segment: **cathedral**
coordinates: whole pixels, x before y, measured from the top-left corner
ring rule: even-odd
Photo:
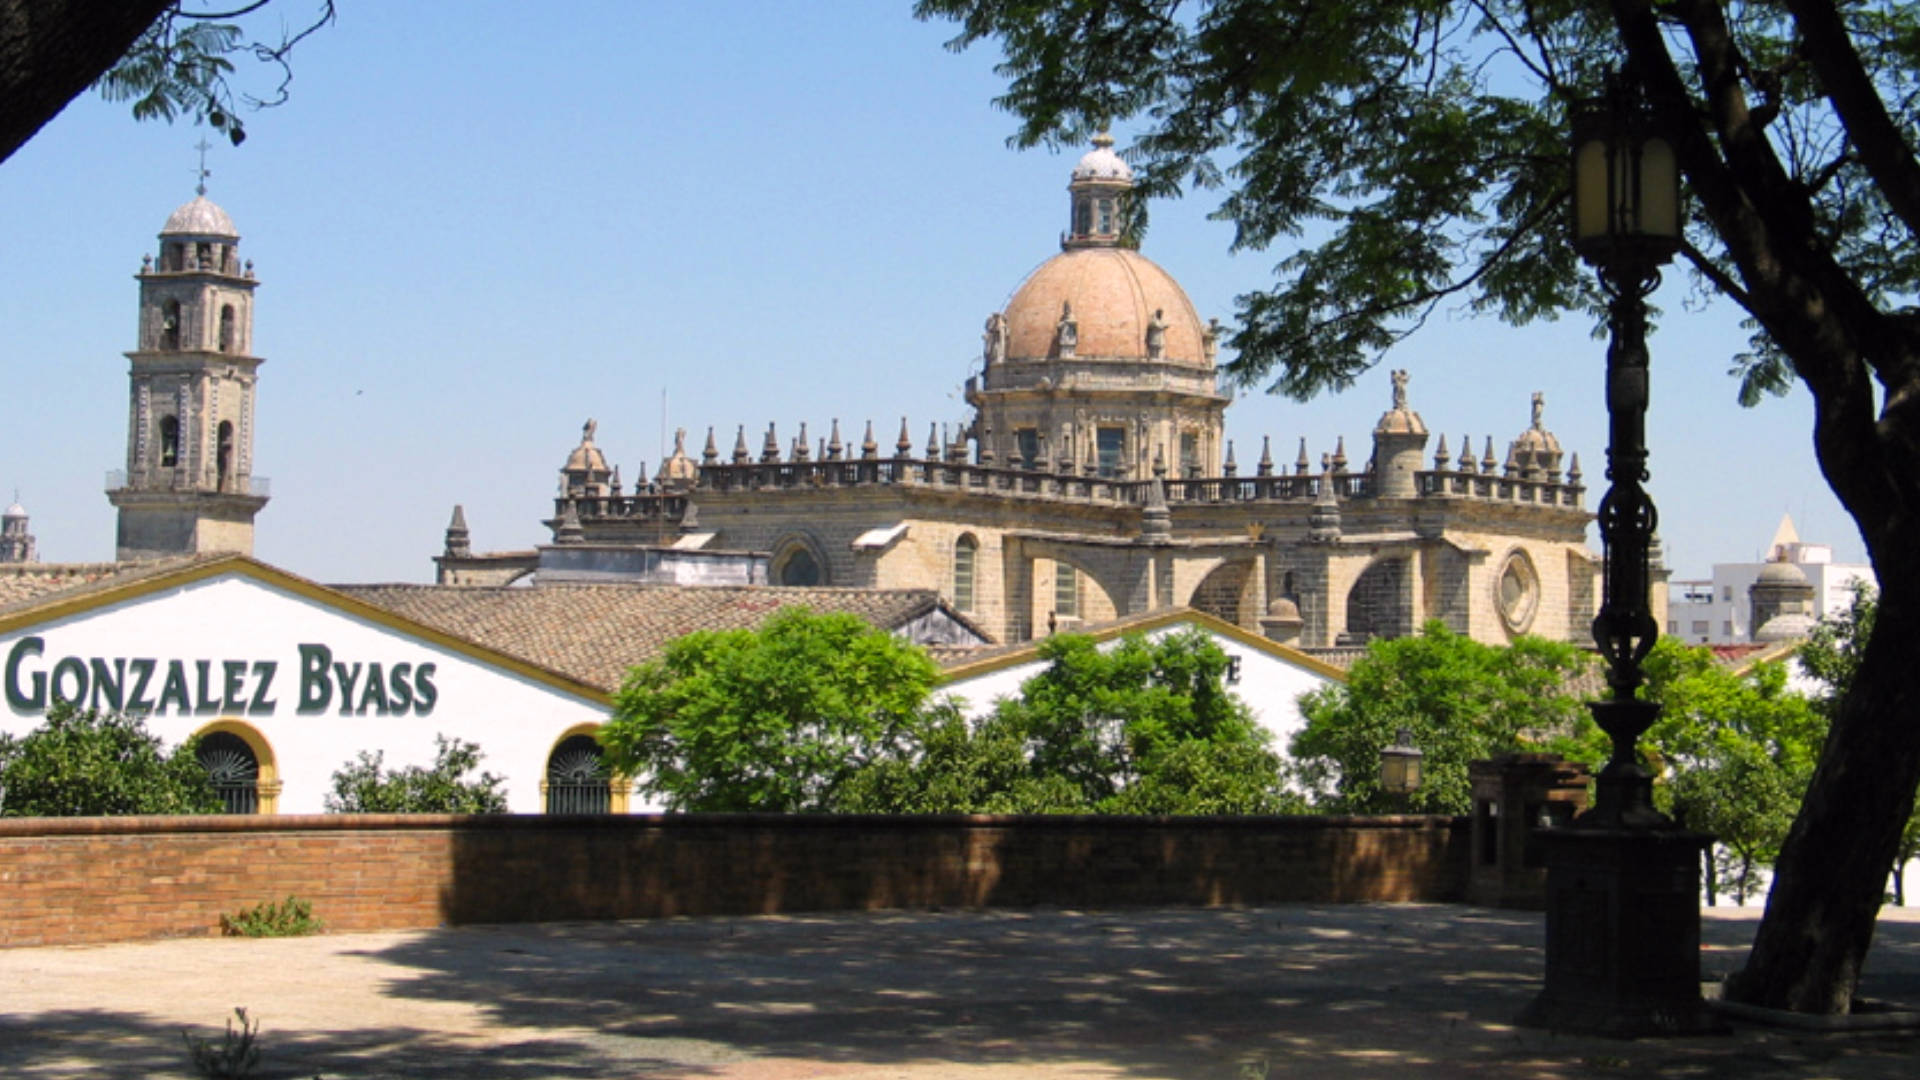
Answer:
[[[1147,612],[1189,605],[1257,634],[1313,651],[1411,633],[1429,618],[1490,644],[1524,633],[1585,643],[1597,603],[1599,559],[1587,546],[1582,470],[1543,423],[1543,400],[1534,394],[1530,422],[1499,456],[1490,437],[1479,455],[1464,438],[1456,455],[1411,406],[1407,373],[1393,372],[1390,397],[1362,457],[1349,458],[1344,439],[1313,461],[1303,440],[1292,461],[1277,460],[1266,436],[1253,463],[1242,466],[1223,424],[1230,397],[1218,384],[1219,321],[1202,318],[1175,279],[1134,247],[1123,230],[1133,172],[1102,135],[1072,170],[1062,247],[985,320],[979,373],[965,383],[971,418],[956,431],[876,428],[800,427],[790,438],[737,426],[727,450],[711,426],[696,459],[680,431],[671,457],[626,488],[595,443],[592,420],[566,459],[547,526],[553,539],[532,552],[474,552],[458,507],[435,568],[443,586],[498,586],[517,581],[671,581],[933,589],[986,633],[1002,643]]]

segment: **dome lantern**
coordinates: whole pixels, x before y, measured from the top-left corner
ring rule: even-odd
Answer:
[[[1062,248],[1119,246],[1123,232],[1127,197],[1133,186],[1132,169],[1112,148],[1114,141],[1110,134],[1103,132],[1092,138],[1094,148],[1084,155],[1073,170],[1070,182],[1070,224]]]

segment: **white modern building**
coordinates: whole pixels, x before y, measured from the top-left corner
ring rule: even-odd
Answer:
[[[1790,516],[1784,514],[1763,562],[1714,564],[1710,580],[1670,581],[1666,632],[1691,644],[1726,645],[1756,642],[1751,590],[1771,566],[1788,565],[1799,571],[1813,590],[1812,614],[1816,619],[1834,615],[1848,608],[1856,581],[1875,585],[1873,570],[1868,564],[1834,562],[1831,545],[1801,542]]]

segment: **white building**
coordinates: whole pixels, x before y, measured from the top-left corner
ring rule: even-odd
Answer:
[[[1671,581],[1669,595],[1667,632],[1691,644],[1729,645],[1754,642],[1751,589],[1770,564],[1786,563],[1798,569],[1813,589],[1813,613],[1818,619],[1835,615],[1849,607],[1855,582],[1876,583],[1872,569],[1868,564],[1834,562],[1831,545],[1801,542],[1790,516],[1784,515],[1763,562],[1713,564],[1711,580]]]

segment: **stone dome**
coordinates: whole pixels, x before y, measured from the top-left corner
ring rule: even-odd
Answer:
[[[1752,635],[1755,643],[1774,643],[1805,638],[1809,636],[1817,625],[1817,620],[1803,613],[1783,613],[1770,619]]]
[[[0,514],[0,519],[24,519],[28,517],[28,513],[20,503],[14,502],[6,507],[3,514]]]
[[[195,199],[172,212],[159,234],[166,237],[172,235],[237,239],[239,235],[231,219],[223,209],[202,195],[198,195]]]
[[[1117,247],[1087,247],[1067,250],[1046,261],[1024,281],[1004,310],[1007,326],[1006,357],[1010,360],[1042,359],[1052,354],[1063,305],[1070,303],[1077,328],[1077,357],[1102,359],[1145,359],[1148,354],[1146,339],[1149,324],[1157,310],[1165,321],[1164,360],[1205,367],[1204,326],[1187,294],[1167,272],[1134,250]]]
[[[1114,141],[1110,135],[1103,133],[1093,138],[1094,148],[1082,156],[1071,174],[1072,181],[1107,181],[1132,183],[1133,175],[1131,168],[1112,148]]]
[[[1783,586],[1806,587],[1809,583],[1804,572],[1792,563],[1784,561],[1771,561],[1764,565],[1755,581],[1758,586]]]

